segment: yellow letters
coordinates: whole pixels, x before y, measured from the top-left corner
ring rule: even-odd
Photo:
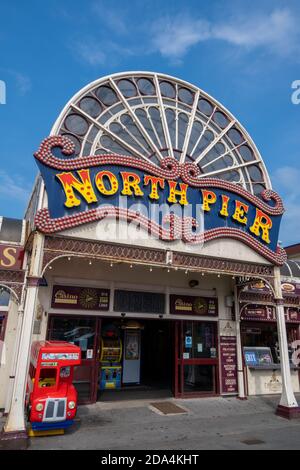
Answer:
[[[249,206],[246,204],[245,204],[238,200],[236,200],[235,203],[235,211],[233,215],[232,216],[233,219],[241,223],[242,224],[247,224],[247,217],[244,215],[248,213]]]
[[[228,196],[224,195],[222,195],[222,207],[219,213],[221,215],[225,217],[227,217],[229,216],[228,211],[228,205],[230,198]]]
[[[121,174],[123,181],[123,189],[120,194],[131,196],[134,194],[136,196],[143,196],[144,194],[139,185],[140,183],[140,178],[136,173],[130,172],[123,172],[119,173]]]
[[[202,194],[203,200],[202,209],[205,211],[209,211],[211,210],[210,205],[215,203],[217,199],[216,194],[212,191],[206,190],[202,190]]]
[[[95,178],[95,183],[99,192],[105,195],[113,195],[118,191],[119,185],[118,181],[116,177],[112,172],[108,171],[101,171],[99,172],[98,172]],[[107,189],[104,183],[103,179],[105,176],[108,180],[110,185],[110,189]]]
[[[0,266],[7,268],[13,267],[16,263],[16,254],[17,250],[16,248],[8,247],[10,248],[5,248],[3,251],[3,258],[6,258],[7,261],[8,259],[8,263],[4,261],[4,259],[1,259],[0,262]]]
[[[272,220],[263,212],[259,209],[256,209],[256,216],[253,224],[250,228],[249,230],[257,236],[261,236],[262,240],[263,240],[267,243],[270,243],[269,232],[269,231],[272,227]],[[261,233],[262,230],[262,235]]]
[[[188,204],[187,197],[187,191],[188,185],[184,183],[179,183],[179,185],[180,189],[176,189],[177,183],[178,182],[172,181],[168,181],[169,187],[169,193],[168,202],[177,204],[177,202],[182,205],[186,205]],[[178,201],[176,196],[180,196],[180,200]]]
[[[81,180],[77,180],[71,172],[66,172],[56,175],[62,184],[66,197],[65,206],[69,208],[80,205],[81,203],[80,199],[77,198],[74,193],[74,188],[83,196],[87,203],[96,202],[97,198],[93,189],[90,178],[90,174],[88,169],[82,169],[77,172]]]
[[[150,175],[145,175],[144,178],[144,184],[145,186],[149,184],[150,181],[151,183],[151,191],[148,198],[157,200],[159,199],[158,188],[158,184],[162,190],[163,189],[165,184],[165,182],[164,178],[154,176]]]

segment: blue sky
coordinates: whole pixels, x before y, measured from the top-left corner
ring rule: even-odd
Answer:
[[[283,197],[286,209],[280,237],[284,245],[300,242],[300,174],[299,155],[300,106],[291,103],[292,82],[300,78],[300,2],[291,0],[177,0],[132,0],[127,2],[115,0],[50,0],[43,2],[36,0],[2,0],[0,8],[1,19],[0,36],[0,79],[6,82],[7,103],[0,106],[0,215],[14,217],[22,217],[37,170],[32,154],[47,135],[60,111],[73,94],[89,82],[107,74],[128,70],[145,70],[162,72],[181,78],[198,86],[213,96],[228,108],[247,129],[259,149],[271,176],[273,186]]]

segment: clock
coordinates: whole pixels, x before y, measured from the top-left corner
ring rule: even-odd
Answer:
[[[85,288],[80,292],[79,299],[79,304],[82,308],[87,309],[92,309],[98,306],[98,294],[96,289],[89,288]]]
[[[205,298],[197,297],[194,302],[193,305],[193,309],[195,313],[204,315],[207,314],[208,310],[208,306],[207,301]]]

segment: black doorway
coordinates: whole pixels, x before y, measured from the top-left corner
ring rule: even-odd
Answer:
[[[174,353],[173,334],[172,322],[170,321],[158,320],[143,320],[144,328],[142,331],[141,344],[142,361],[141,364],[141,384],[156,389],[172,389]]]

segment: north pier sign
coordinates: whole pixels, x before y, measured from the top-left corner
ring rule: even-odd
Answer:
[[[38,229],[45,233],[58,232],[75,226],[109,217],[133,221],[161,239],[170,241],[180,238],[185,242],[198,243],[216,238],[233,238],[243,242],[276,264],[281,264],[285,258],[284,251],[277,246],[280,223],[284,209],[281,199],[274,191],[265,190],[260,198],[254,196],[238,185],[215,178],[206,178],[193,163],[180,164],[176,159],[168,157],[162,159],[159,166],[135,157],[116,155],[95,155],[73,158],[74,145],[68,138],[52,136],[44,140],[35,155],[40,170],[45,183],[48,197],[48,209],[43,209],[36,215],[36,224]],[[204,222],[202,230],[199,222],[200,216]]]

